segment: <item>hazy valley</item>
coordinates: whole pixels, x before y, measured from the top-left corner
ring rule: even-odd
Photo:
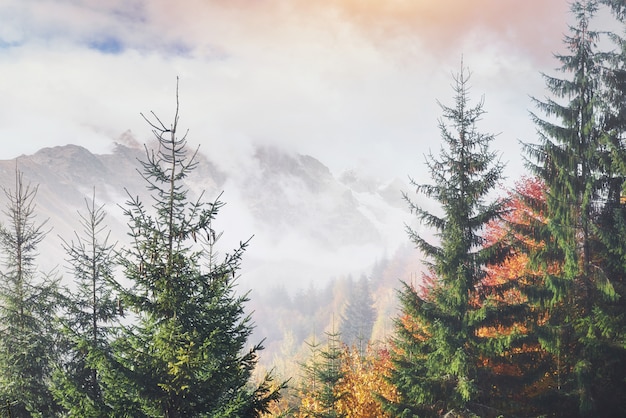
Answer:
[[[201,149],[198,155],[199,166],[186,182],[195,198],[204,193],[202,200],[210,202],[219,196],[226,204],[217,218],[216,229],[224,232],[218,247],[223,253],[232,250],[238,243],[252,237],[249,248],[244,257],[239,284],[241,291],[251,290],[248,308],[256,325],[253,343],[264,338],[266,348],[261,357],[261,364],[281,368],[296,367],[291,362],[306,354],[303,342],[315,334],[319,338],[331,326],[339,327],[342,313],[350,299],[354,284],[363,277],[368,277],[376,316],[372,339],[382,339],[391,332],[391,319],[396,313],[395,289],[401,280],[418,280],[420,265],[416,252],[409,243],[404,228],[410,217],[401,195],[409,186],[400,179],[383,180],[375,173],[361,174],[351,170],[335,175],[320,161],[311,156],[287,152],[273,147],[257,147],[249,163],[230,173],[218,167]],[[40,247],[38,262],[41,270],[61,275],[65,284],[72,286],[72,275],[67,269],[62,239],[69,241],[80,227],[78,212],[85,213],[85,199],[91,199],[95,191],[96,201],[104,206],[107,213],[106,223],[119,247],[125,245],[128,229],[121,209],[130,196],[140,195],[147,205],[151,201],[139,171],[146,154],[144,147],[128,132],[119,137],[111,154],[94,154],[84,147],[68,145],[42,149],[34,154],[0,162],[2,188],[13,189],[16,168],[24,173],[24,180],[38,187],[36,214],[38,222],[45,222],[50,231]]]

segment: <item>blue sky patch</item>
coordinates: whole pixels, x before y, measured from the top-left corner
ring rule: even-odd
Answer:
[[[118,39],[114,37],[110,36],[99,38],[88,43],[89,48],[97,50],[103,53],[110,54],[118,54],[124,51],[124,46],[122,42]]]
[[[22,42],[18,41],[6,41],[0,38],[0,50],[13,48],[22,45]]]

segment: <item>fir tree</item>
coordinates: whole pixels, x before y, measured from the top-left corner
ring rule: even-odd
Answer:
[[[359,352],[364,353],[370,339],[375,319],[375,312],[369,284],[369,280],[366,276],[362,276],[360,280],[355,283],[351,281],[351,290],[349,298],[344,308],[341,318],[340,334],[344,343],[349,346],[355,345],[359,347]]]
[[[75,233],[75,239],[70,242],[63,242],[75,281],[75,289],[65,304],[65,314],[62,320],[64,333],[66,337],[67,350],[62,359],[62,363],[55,375],[54,393],[59,403],[64,406],[69,417],[107,417],[112,412],[102,396],[101,381],[98,370],[107,368],[106,360],[112,322],[119,312],[112,290],[114,255],[114,245],[109,243],[109,233],[103,223],[106,215],[102,206],[96,206],[95,192],[92,201],[86,200],[86,214],[78,213],[83,234]]]
[[[626,4],[621,0],[602,0],[599,2],[605,4],[610,7],[613,13],[617,19],[622,23],[626,17]]]
[[[565,40],[569,55],[556,55],[561,64],[560,71],[570,78],[545,77],[547,88],[553,97],[543,101],[535,100],[537,107],[546,114],[547,120],[533,114],[540,138],[539,145],[525,145],[529,155],[535,162],[528,165],[547,186],[546,211],[547,225],[542,234],[551,236],[535,259],[544,267],[546,288],[550,294],[548,300],[534,300],[539,305],[548,304],[548,318],[540,330],[543,347],[554,356],[556,381],[553,402],[559,403],[559,413],[565,416],[613,416],[615,408],[597,400],[605,397],[606,374],[613,374],[612,355],[623,359],[623,355],[615,352],[616,344],[623,353],[623,337],[607,332],[607,308],[619,301],[615,285],[615,273],[607,247],[606,219],[602,221],[603,201],[614,207],[621,187],[621,180],[615,181],[610,154],[614,141],[608,131],[611,121],[607,111],[610,107],[604,75],[607,55],[598,51],[598,44],[602,34],[591,29],[591,22],[598,9],[598,1],[589,0],[572,2],[571,11],[576,20]],[[558,264],[558,269],[546,268]]]
[[[56,308],[58,280],[49,275],[38,279],[36,272],[37,247],[46,236],[45,222],[37,223],[34,203],[37,192],[37,188],[23,182],[23,174],[16,169],[14,190],[4,189],[8,202],[5,213],[9,223],[0,226],[0,246],[3,256],[0,290],[0,403],[7,405],[11,417],[52,417],[60,410],[49,389],[50,378],[56,354],[53,327],[53,320]]]
[[[215,251],[217,237],[213,223],[223,204],[219,200],[206,204],[201,197],[191,202],[184,180],[197,165],[194,154],[187,153],[186,135],[179,137],[178,93],[176,111],[172,124],[168,128],[154,113],[152,119],[145,118],[153,129],[158,147],[157,151],[146,150],[146,160],[142,162],[142,173],[153,199],[151,207],[146,207],[140,199],[131,195],[125,209],[132,241],[131,246],[122,251],[120,259],[125,277],[132,286],[119,288],[124,309],[135,314],[137,320],[130,326],[124,327],[112,344],[117,372],[108,376],[109,396],[118,409],[114,413],[131,410],[133,416],[192,417],[256,416],[266,411],[269,404],[279,398],[281,385],[273,385],[269,375],[256,386],[250,382],[262,345],[258,344],[245,351],[253,326],[244,309],[248,294],[237,295],[234,286],[247,241],[219,261]]]
[[[547,277],[547,282],[556,300],[561,300],[570,290],[574,277],[581,276],[588,277],[591,263],[590,254],[591,227],[593,211],[598,189],[596,177],[598,166],[598,150],[601,131],[598,126],[597,104],[599,89],[599,75],[600,67],[595,49],[599,34],[590,29],[590,20],[597,10],[597,2],[589,1],[584,3],[576,2],[572,4],[572,10],[577,19],[577,27],[571,27],[573,34],[564,39],[572,55],[556,55],[562,64],[561,72],[573,74],[571,80],[555,78],[544,74],[548,90],[557,98],[569,98],[569,103],[563,105],[552,99],[535,100],[537,107],[548,115],[555,117],[559,121],[545,120],[533,113],[532,118],[537,125],[540,141],[538,145],[526,144],[526,150],[531,158],[539,163],[528,165],[545,183],[548,189],[547,200],[549,228],[562,254],[564,277]],[[582,283],[581,288],[588,284]]]
[[[326,332],[327,342],[325,348],[320,348],[320,344],[315,342],[307,343],[311,352],[311,359],[302,366],[305,373],[305,382],[302,390],[303,398],[298,416],[303,418],[307,417],[324,418],[338,418],[346,416],[341,410],[339,402],[344,396],[339,390],[339,384],[344,374],[342,368],[343,346],[340,340],[340,334],[334,331]]]
[[[604,85],[600,93],[601,97],[599,104],[603,113],[603,133],[600,144],[601,188],[597,222],[594,226],[594,232],[598,238],[592,250],[597,254],[595,258],[603,274],[599,284],[606,289],[593,307],[586,327],[595,331],[592,339],[594,355],[604,360],[595,362],[596,378],[591,390],[599,413],[604,416],[626,416],[626,306],[623,301],[626,296],[626,143],[626,106],[623,99],[626,92],[626,41],[623,37],[626,30],[624,23],[624,12],[626,8],[623,2],[605,0],[623,29],[621,34],[607,33],[617,48],[609,53],[601,54],[606,58],[602,72]],[[615,297],[606,297],[607,290],[614,293]]]
[[[316,340],[315,332],[311,341],[304,341],[309,351],[309,356],[306,362],[300,363],[300,370],[302,374],[300,378],[299,396],[300,400],[297,408],[299,417],[305,417],[309,416],[319,408],[316,396],[319,390],[320,386],[318,375],[318,369],[320,366],[320,362],[318,358],[321,348],[321,343]]]
[[[395,350],[392,358],[394,366],[390,379],[400,393],[400,402],[387,402],[386,409],[395,416],[432,416],[453,411],[459,415],[471,410],[478,410],[482,400],[480,386],[488,382],[481,381],[480,359],[486,349],[476,334],[483,323],[484,310],[474,301],[485,276],[485,265],[493,261],[501,254],[497,245],[486,247],[481,233],[488,222],[501,217],[503,202],[486,202],[501,178],[503,167],[497,160],[497,154],[488,148],[495,136],[479,133],[476,124],[484,113],[482,101],[474,107],[470,107],[469,96],[468,75],[463,67],[454,80],[455,103],[453,107],[441,105],[443,117],[439,124],[444,145],[438,158],[430,154],[426,161],[434,183],[423,185],[411,180],[417,191],[441,204],[442,215],[436,215],[415,204],[404,194],[411,208],[423,224],[436,230],[439,243],[432,243],[409,228],[410,238],[429,260],[426,264],[433,273],[436,281],[426,297],[406,282],[398,293],[403,314],[396,321]]]
[[[540,256],[551,236],[547,232],[545,214],[545,185],[537,178],[519,181],[507,200],[507,210],[502,221],[490,223],[485,230],[487,244],[506,242],[510,250],[505,258],[487,266],[487,276],[481,285],[483,296],[481,303],[491,312],[491,317],[485,320],[485,327],[478,331],[479,335],[491,344],[499,344],[502,348],[497,355],[491,355],[484,358],[486,370],[490,372],[488,379],[491,387],[485,390],[491,400],[490,405],[506,416],[536,416],[540,414],[555,414],[560,406],[545,389],[558,385],[553,373],[554,369],[553,357],[543,349],[540,343],[541,325],[547,316],[547,309],[535,301],[550,299],[544,284],[545,269],[536,267],[531,260],[531,255]],[[553,272],[560,267],[554,264],[548,271]],[[536,234],[540,230],[544,235]]]

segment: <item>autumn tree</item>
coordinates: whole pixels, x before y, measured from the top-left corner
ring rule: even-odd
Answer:
[[[452,411],[461,414],[474,410],[479,412],[486,401],[481,393],[482,373],[479,359],[489,347],[484,345],[477,334],[486,318],[493,316],[492,306],[481,306],[475,303],[474,297],[486,275],[485,265],[496,262],[500,255],[499,246],[486,246],[482,233],[486,225],[502,215],[505,204],[501,201],[487,201],[502,177],[503,165],[499,163],[497,154],[489,148],[494,136],[479,132],[476,125],[484,113],[482,101],[472,108],[469,102],[469,75],[463,67],[460,73],[454,77],[454,103],[452,107],[441,105],[443,116],[439,124],[443,142],[439,157],[429,154],[426,164],[430,171],[433,184],[422,184],[412,181],[418,192],[438,202],[441,207],[441,215],[430,212],[420,205],[416,204],[405,194],[411,209],[423,224],[435,230],[438,241],[433,243],[409,228],[410,238],[427,258],[426,264],[435,274],[437,281],[428,298],[423,298],[414,287],[405,283],[399,293],[402,314],[396,322],[396,334],[394,338],[393,367],[390,380],[399,391],[399,401],[386,401],[385,410],[395,416],[434,416]]]
[[[548,315],[547,309],[534,302],[549,297],[544,284],[544,276],[547,272],[534,266],[531,258],[540,256],[551,236],[540,236],[536,231],[545,231],[545,185],[537,178],[526,178],[517,182],[507,201],[506,212],[502,219],[489,223],[486,228],[485,237],[487,245],[505,242],[510,250],[504,259],[486,266],[487,274],[481,284],[481,304],[491,304],[497,308],[497,316],[478,331],[478,336],[487,341],[504,343],[504,349],[493,355],[484,357],[485,375],[489,374],[490,387],[484,389],[490,393],[491,406],[505,414],[529,416],[555,413],[559,406],[550,400],[550,388],[557,384],[554,374],[556,365],[553,358],[541,345],[541,328]],[[556,264],[545,267],[553,275],[560,267]]]
[[[370,344],[363,351],[355,346],[345,348],[342,354],[342,378],[338,385],[338,392],[345,394],[338,402],[338,409],[348,418],[366,418],[371,417],[384,418],[392,416],[384,411],[380,401],[381,397],[391,400],[397,400],[397,390],[387,381],[392,366],[389,350],[384,346],[376,347]]]

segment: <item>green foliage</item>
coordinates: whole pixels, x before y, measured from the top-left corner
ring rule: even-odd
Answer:
[[[623,26],[626,10],[623,0],[578,0],[570,4],[574,22],[565,38],[566,54],[557,54],[559,76],[544,75],[549,98],[534,101],[538,112],[531,115],[539,136],[538,144],[524,144],[530,170],[539,179],[542,195],[517,191],[516,197],[530,218],[509,219],[506,200],[491,200],[504,168],[490,147],[495,136],[481,134],[476,126],[484,114],[482,101],[470,107],[468,77],[463,67],[455,78],[453,106],[442,105],[440,153],[425,157],[433,183],[411,182],[421,196],[439,204],[440,211],[432,212],[403,195],[422,225],[435,231],[434,240],[408,228],[409,237],[425,257],[428,270],[422,289],[403,283],[397,295],[402,312],[396,320],[390,355],[392,366],[387,382],[395,387],[379,396],[388,415],[402,417],[530,415],[579,417],[620,417],[626,415],[626,81],[626,40],[617,34],[592,30],[593,19],[603,4]],[[124,208],[131,244],[117,253],[105,232],[103,208],[87,200],[87,214],[81,216],[82,232],[64,244],[75,280],[75,292],[62,298],[53,275],[39,277],[36,272],[37,249],[46,235],[45,224],[35,222],[36,187],[23,184],[21,173],[16,170],[15,190],[3,190],[9,202],[5,212],[7,223],[0,225],[0,248],[3,259],[0,274],[0,417],[248,417],[266,414],[286,386],[268,374],[252,382],[262,344],[250,345],[253,324],[245,309],[249,295],[237,293],[236,280],[249,240],[222,256],[216,252],[220,235],[213,225],[224,204],[220,198],[207,203],[202,195],[194,197],[184,182],[197,166],[196,154],[188,152],[186,134],[179,138],[178,95],[173,123],[167,127],[155,114],[145,118],[156,137],[156,146],[148,147],[139,171],[151,196],[148,204],[131,192]],[[298,413],[302,417],[341,417],[355,412],[346,409],[346,372],[340,336],[349,344],[365,344],[371,335],[375,312],[367,278],[357,282],[342,314],[340,333],[328,332],[326,346],[310,343],[311,359],[301,367],[305,374]],[[291,299],[285,292],[273,294],[274,300],[290,303],[281,312],[290,317],[285,326],[315,322],[332,308],[332,285],[319,292],[313,286]],[[505,278],[502,261],[513,256],[525,256]],[[494,224],[507,231],[495,238],[487,236]],[[122,267],[123,279],[115,280],[114,267]],[[377,266],[380,271],[402,271],[388,266]],[[366,390],[359,399],[372,398]],[[601,52],[602,45],[615,47]]]
[[[325,347],[321,348],[319,343],[313,342],[308,344],[311,351],[311,356],[308,361],[301,366],[305,375],[301,391],[303,395],[298,416],[303,417],[330,418],[339,418],[345,416],[341,411],[339,403],[343,395],[338,389],[344,374],[342,367],[343,346],[338,332],[326,332],[327,340]]]
[[[75,288],[64,304],[65,312],[61,320],[65,337],[66,350],[54,376],[53,390],[56,398],[70,417],[108,417],[112,412],[102,396],[101,380],[99,371],[108,368],[105,355],[109,350],[110,329],[113,320],[119,313],[110,283],[113,279],[114,247],[109,241],[109,233],[103,223],[106,215],[102,206],[96,206],[95,193],[91,201],[86,200],[86,215],[79,212],[82,234],[75,232],[75,239],[70,242],[63,241],[75,281]]]
[[[362,276],[360,280],[356,283],[350,280],[351,289],[348,300],[341,315],[340,334],[344,343],[349,346],[358,345],[359,351],[363,354],[369,342],[371,335],[376,313],[373,306],[373,300],[369,285],[369,281],[366,276]]]
[[[443,216],[437,215],[412,202],[405,193],[405,198],[422,224],[435,229],[439,242],[431,243],[412,229],[408,230],[411,239],[429,260],[427,264],[436,279],[427,294],[422,296],[411,286],[405,284],[399,293],[402,315],[396,322],[395,351],[393,357],[394,369],[390,380],[400,392],[400,402],[388,402],[386,408],[394,416],[436,416],[441,411],[465,411],[473,404],[481,402],[479,358],[483,349],[479,344],[476,331],[482,325],[475,300],[477,291],[485,277],[485,266],[503,255],[497,245],[485,246],[481,234],[488,222],[500,218],[505,202],[497,201],[487,204],[486,199],[501,179],[503,167],[497,160],[497,154],[488,148],[495,136],[480,133],[475,126],[484,113],[482,100],[476,107],[469,107],[468,76],[463,68],[455,78],[455,102],[453,108],[441,105],[443,117],[439,124],[443,143],[439,158],[430,154],[426,163],[431,173],[434,184],[420,184],[412,181],[418,192],[440,203]]]
[[[620,116],[610,114],[616,109],[612,103],[611,80],[618,74],[606,68],[616,62],[611,55],[600,52],[598,46],[602,33],[591,30],[591,22],[599,7],[599,1],[576,1],[570,7],[576,21],[565,41],[569,55],[556,55],[561,64],[560,71],[569,78],[545,77],[547,87],[553,98],[535,102],[538,108],[546,114],[547,120],[532,116],[539,129],[540,144],[526,147],[528,153],[537,163],[529,166],[544,180],[548,190],[546,204],[547,232],[551,237],[542,253],[554,255],[551,259],[535,257],[544,264],[557,263],[561,268],[545,276],[545,286],[550,292],[548,319],[542,326],[542,345],[554,358],[554,372],[558,381],[552,396],[560,403],[560,412],[583,416],[611,416],[618,412],[616,402],[623,402],[623,375],[618,379],[613,368],[617,364],[624,370],[624,347],[616,345],[616,336],[623,333],[623,324],[605,322],[609,311],[619,319],[624,313],[619,300],[624,270],[614,264],[611,254],[617,250],[607,230],[608,222],[619,221],[615,217],[623,181],[616,158],[621,141],[616,139]],[[612,403],[600,402],[607,390],[614,394]],[[610,388],[606,387],[607,378],[613,381]],[[608,355],[612,365],[607,367]]]
[[[35,218],[35,199],[38,188],[23,184],[23,174],[16,169],[14,190],[3,190],[9,202],[4,213],[9,223],[0,226],[0,248],[4,257],[1,274],[0,289],[0,403],[6,403],[11,415],[18,417],[52,417],[59,409],[49,389],[50,377],[57,352],[52,320],[55,314],[58,281],[50,277],[37,278],[35,261],[37,248],[46,235],[44,228],[45,223],[36,223]]]
[[[625,355],[622,336],[624,331],[623,280],[625,271],[615,257],[620,251],[622,213],[620,198],[624,182],[622,137],[624,130],[623,91],[623,57],[599,51],[603,33],[608,40],[623,44],[617,36],[592,30],[590,26],[601,2],[590,0],[573,2],[570,9],[576,20],[565,40],[569,55],[557,55],[564,78],[545,76],[547,89],[553,97],[536,103],[547,119],[533,115],[540,137],[540,144],[526,146],[527,153],[535,162],[528,165],[548,187],[545,216],[548,220],[544,232],[546,247],[533,257],[537,264],[560,266],[545,275],[545,288],[550,292],[547,300],[530,299],[537,305],[542,304],[548,307],[548,317],[539,330],[543,347],[552,354],[557,385],[545,395],[559,403],[559,413],[583,416],[622,416],[626,410],[623,372]],[[607,317],[614,317],[616,321],[606,322]]]
[[[146,149],[146,161],[142,162],[142,174],[154,201],[148,209],[139,198],[131,196],[125,208],[133,244],[121,252],[119,260],[130,286],[118,285],[123,307],[133,315],[131,324],[120,328],[112,344],[112,372],[106,377],[109,397],[116,413],[130,410],[134,416],[190,417],[197,416],[255,416],[267,410],[268,405],[279,398],[281,385],[272,385],[269,375],[256,387],[252,385],[251,378],[261,346],[257,343],[246,351],[247,341],[252,331],[251,318],[245,314],[244,306],[248,299],[247,294],[237,295],[234,286],[247,241],[218,261],[214,247],[219,236],[212,225],[223,204],[219,199],[206,205],[201,199],[190,201],[183,181],[196,166],[195,154],[187,155],[186,136],[178,137],[178,102],[172,126],[167,127],[154,115],[154,121],[149,121],[159,145],[156,151]]]

